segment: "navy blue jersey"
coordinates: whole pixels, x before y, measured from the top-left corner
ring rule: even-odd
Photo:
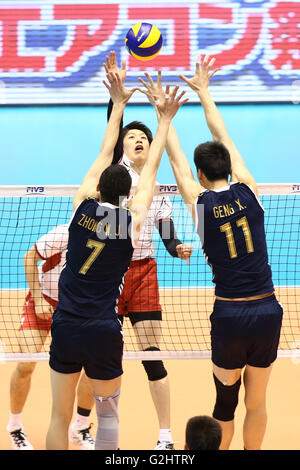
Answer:
[[[116,305],[123,286],[123,277],[129,266],[133,252],[131,236],[131,216],[128,210],[105,203],[101,204],[95,199],[85,199],[75,211],[69,227],[69,238],[65,266],[61,273],[59,281],[59,300],[58,309],[83,318],[97,318],[103,320],[110,319],[116,315]]]
[[[215,286],[215,295],[228,298],[240,298],[263,294],[274,291],[271,270],[268,260],[264,222],[264,211],[253,191],[243,183],[234,183],[226,188],[216,191],[206,191],[199,195],[196,205],[196,212],[197,216],[196,229],[201,239],[203,251],[207,261],[212,269]]]

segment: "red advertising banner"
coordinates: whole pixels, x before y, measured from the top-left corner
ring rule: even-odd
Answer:
[[[185,85],[178,78],[178,73],[193,74],[197,54],[209,54],[216,58],[216,65],[221,68],[212,81],[211,90],[217,102],[286,102],[296,100],[300,87],[300,1],[261,1],[257,0],[217,1],[164,2],[156,0],[149,2],[113,2],[56,0],[32,1],[0,1],[0,104],[75,103],[107,103],[107,91],[102,83],[105,74],[103,63],[111,50],[115,50],[119,61],[127,59],[127,81],[132,87],[138,83],[138,77],[148,71],[154,74],[160,68],[163,72],[163,78],[166,83]],[[164,41],[160,54],[151,61],[142,62],[129,55],[125,46],[125,36],[130,26],[143,21],[155,24],[162,33]],[[143,102],[146,96],[136,93],[133,98],[138,102]],[[191,94],[191,100],[196,98]]]

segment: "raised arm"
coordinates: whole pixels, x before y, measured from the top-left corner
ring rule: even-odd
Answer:
[[[111,51],[109,56],[106,56],[106,62],[104,66],[106,73],[115,72],[119,74],[122,83],[124,84],[126,77],[127,73],[126,66],[126,60],[122,61],[121,67],[118,66],[115,51]],[[117,164],[121,159],[123,155],[123,139],[122,135],[123,121],[123,115],[119,125],[119,133],[117,141],[114,148],[112,164]],[[111,97],[108,104],[107,113],[107,121],[109,121],[110,117],[113,107],[113,102]]]
[[[128,101],[136,89],[136,88],[129,90],[125,88],[118,73],[109,72],[107,75],[108,83],[104,80],[103,82],[107,89],[109,90],[111,98],[114,104],[106,129],[99,155],[90,168],[84,178],[79,189],[74,197],[73,206],[75,209],[81,201],[88,197],[95,197],[98,195],[97,191],[97,187],[101,174],[107,167],[111,165],[115,146],[118,139],[120,124],[125,107]]]
[[[172,123],[170,123],[166,144],[166,148],[179,190],[188,208],[192,210],[194,204],[198,195],[204,190],[194,177],[191,168],[185,155],[181,148],[179,139],[176,131]],[[155,83],[149,74],[145,73],[148,83],[142,79],[138,80],[144,85],[146,90],[141,89],[139,90],[146,94],[151,104],[155,107],[158,119],[159,117],[159,111],[156,104],[155,96],[162,98],[164,97],[164,91],[161,84],[161,71],[158,71],[157,81]]]
[[[131,202],[130,207],[131,212],[133,213],[136,230],[136,241],[138,238],[138,234],[140,227],[144,221],[153,198],[155,188],[157,172],[166,143],[169,127],[172,119],[180,107],[189,100],[187,99],[180,101],[184,94],[184,91],[177,96],[177,94],[179,87],[175,87],[170,93],[170,88],[167,84],[165,97],[157,102],[157,105],[159,113],[158,128],[154,138],[150,146],[149,154],[138,181],[136,193]]]
[[[231,181],[236,181],[243,182],[252,188],[252,189],[257,195],[257,187],[254,179],[248,170],[243,159],[233,142],[228,133],[223,119],[212,98],[208,89],[210,78],[216,73],[218,69],[211,70],[216,59],[210,59],[210,57],[206,55],[201,65],[200,62],[200,56],[199,56],[196,63],[196,69],[194,77],[190,78],[190,79],[182,75],[178,76],[187,83],[197,94],[203,107],[207,124],[211,133],[213,140],[223,143],[230,153],[232,170],[231,175]]]

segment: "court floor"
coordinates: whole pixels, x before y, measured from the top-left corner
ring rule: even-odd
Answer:
[[[299,418],[300,374],[300,360],[284,358],[279,358],[274,366],[269,385],[267,397],[268,417],[267,429],[262,449],[267,450],[300,450],[300,422]],[[211,414],[214,403],[214,389],[212,377],[210,360],[170,360],[165,362],[169,373],[171,385],[171,396],[172,430],[177,451],[183,449],[185,423],[190,416],[201,414]],[[127,360],[124,363],[124,372],[120,408],[120,449],[125,450],[148,450],[154,449],[158,433],[158,424],[153,404],[151,400],[145,373],[139,361]],[[51,401],[49,367],[47,362],[39,362],[33,376],[31,390],[23,414],[23,423],[27,434],[35,449],[40,450],[45,449],[45,439],[50,417]],[[9,406],[9,383],[11,374],[16,364],[12,363],[1,363],[0,368],[1,385],[0,392],[0,450],[10,449],[10,441],[6,431]],[[243,388],[241,388],[240,399],[236,414],[236,428],[231,450],[239,450],[243,449],[242,436],[242,426],[244,413],[243,394]],[[95,424],[91,432],[95,435],[96,428],[96,416],[93,408],[90,421]],[[69,449],[77,449],[72,444]]]

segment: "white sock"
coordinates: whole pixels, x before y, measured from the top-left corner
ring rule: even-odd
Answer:
[[[157,439],[161,442],[173,442],[172,438],[171,431],[170,429],[160,429],[159,435],[159,439]]]
[[[89,427],[89,423],[90,417],[88,416],[84,416],[77,413],[76,416],[75,422],[74,423],[74,427],[76,427],[78,429],[85,429]]]
[[[17,414],[12,414],[14,413],[9,412],[9,420],[7,428],[10,430],[14,430],[22,428],[22,412]]]

